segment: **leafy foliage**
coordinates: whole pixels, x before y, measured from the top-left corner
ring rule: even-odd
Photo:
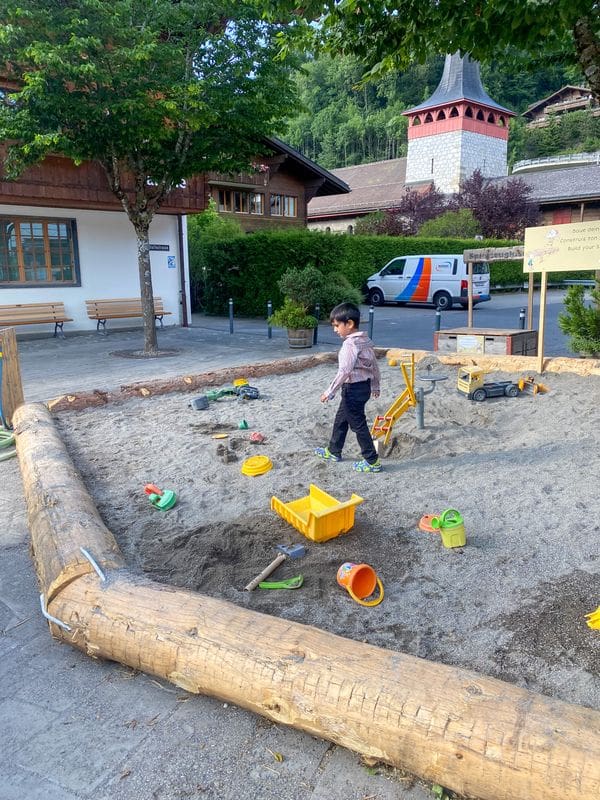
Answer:
[[[308,329],[316,327],[318,323],[316,317],[308,314],[305,307],[299,303],[286,296],[283,306],[275,311],[268,320],[271,325],[278,327],[283,327],[291,329]]]
[[[300,110],[288,120],[286,140],[306,155],[329,169],[405,156],[407,151],[407,119],[402,112],[420,103],[432,94],[442,74],[443,58],[438,55],[428,55],[424,63],[412,63],[405,69],[397,69],[373,76],[368,82],[361,82],[364,66],[355,55],[339,55],[334,57],[321,51],[308,60],[296,74]],[[514,59],[504,56],[481,66],[482,80],[490,95],[499,103],[518,112],[524,111],[529,104],[546,96],[568,83],[582,84],[584,80],[578,69],[554,62],[545,66],[537,65],[535,71],[514,64]],[[511,121],[511,133],[509,139],[509,162],[535,156],[526,154],[533,148],[540,148],[539,155],[551,155],[553,151],[546,152],[542,128],[525,132],[525,121],[518,118]],[[574,150],[586,148],[579,146],[580,138],[590,142],[590,136],[568,126],[563,137],[563,146]],[[582,129],[595,128],[596,120],[588,114]]]
[[[507,49],[512,48],[518,56],[525,56],[533,64],[577,64],[587,79],[595,96],[600,99],[600,48],[597,0],[572,0],[568,3],[513,0],[490,0],[486,2],[441,2],[434,0],[376,0],[346,0],[340,3],[333,0],[307,0],[301,8],[305,20],[319,19],[319,26],[306,25],[304,31],[313,36],[317,35],[332,54],[355,54],[366,67],[366,76],[378,76],[393,69],[403,69],[413,62],[423,62],[427,54],[463,51],[482,62],[505,56]],[[297,8],[297,3],[281,0],[275,6],[292,11]],[[293,31],[302,31],[302,26],[297,23]]]
[[[600,150],[600,118],[587,111],[581,110],[552,117],[547,126],[528,129],[524,120],[513,121],[509,142],[512,142],[511,155],[511,164],[515,160],[526,159],[580,152],[592,152]]]
[[[570,286],[564,301],[565,312],[560,314],[558,319],[561,330],[570,336],[570,346],[573,351],[589,354],[595,354],[600,353],[600,288],[596,287],[590,291],[592,304],[586,303],[586,291],[584,286]]]
[[[198,240],[201,247],[204,242],[222,241],[231,239],[237,236],[241,236],[243,232],[241,226],[237,220],[224,217],[218,214],[216,202],[210,197],[207,209],[199,214],[188,217],[188,241]]]
[[[513,241],[377,236],[336,236],[303,230],[279,232],[262,232],[229,240],[208,243],[201,248],[190,246],[190,262],[193,286],[201,308],[209,314],[227,314],[228,297],[233,297],[236,314],[264,317],[269,299],[275,308],[283,304],[284,295],[278,284],[284,273],[291,268],[301,272],[305,267],[316,268],[325,280],[319,300],[323,314],[342,301],[358,302],[367,278],[396,256],[430,253],[459,253],[468,248],[510,245]],[[504,276],[505,263],[492,264],[492,285],[517,284],[523,281],[522,263],[518,263]]]
[[[525,227],[536,225],[539,218],[539,211],[536,205],[529,202],[530,188],[522,179],[513,178],[501,184],[489,184],[483,177],[480,171],[476,170],[463,184],[455,202],[459,207],[471,209],[474,217],[480,224],[483,235],[490,238],[520,238],[523,234]]]
[[[434,237],[463,238],[473,238],[482,232],[480,223],[475,219],[472,209],[464,208],[455,211],[451,210],[446,211],[436,218],[427,221],[419,228],[419,236]]]
[[[379,235],[396,236],[414,236],[423,223],[440,215],[446,207],[447,203],[445,196],[434,187],[424,192],[411,189],[406,190],[400,202],[396,207],[379,212],[378,218],[371,216],[364,226],[357,225],[357,232],[361,232],[366,228],[371,232]]]
[[[319,305],[321,316],[327,317],[331,309],[336,305],[343,302],[361,303],[363,299],[361,291],[353,287],[345,275],[339,272],[333,272],[326,274],[312,265],[299,270],[290,267],[282,276],[278,282],[279,288],[286,298],[290,298],[296,302],[302,304],[307,308]]]
[[[418,232],[423,235],[456,236],[460,233],[457,224],[460,220],[465,228],[463,236],[473,236],[481,233],[488,238],[517,238],[522,236],[525,227],[535,225],[539,215],[537,207],[528,201],[531,190],[523,180],[513,178],[501,184],[489,184],[483,177],[478,169],[464,184],[459,194],[447,198],[434,187],[425,193],[407,189],[399,205],[367,216],[356,224],[357,233],[367,232],[371,234],[393,236],[414,236]],[[454,222],[454,230],[447,225]]]
[[[56,152],[77,162],[95,161],[104,169],[108,184],[128,215],[138,237],[140,283],[144,314],[146,351],[156,351],[148,236],[150,221],[171,191],[184,180],[207,170],[236,171],[247,167],[260,149],[261,138],[277,128],[294,95],[287,66],[275,60],[275,36],[281,26],[263,21],[259,3],[254,0],[86,0],[76,3],[47,0],[24,0],[18,3],[0,0],[0,62],[9,66],[6,78],[16,87],[0,101],[0,138],[10,142],[4,171],[15,178],[24,167]]]

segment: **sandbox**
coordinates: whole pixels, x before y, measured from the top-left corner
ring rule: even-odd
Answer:
[[[282,641],[291,636],[300,672],[307,659],[306,642],[325,646],[327,635],[289,626],[302,622],[348,638],[334,641],[325,663],[314,650],[315,672],[342,675],[347,667],[335,663],[335,649],[347,656],[354,680],[367,681],[371,724],[382,724],[370,706],[398,680],[399,663],[410,690],[402,703],[434,754],[415,756],[418,738],[410,739],[393,702],[381,700],[388,724],[371,749],[376,755],[458,790],[487,797],[552,796],[542,781],[543,793],[520,794],[505,781],[503,758],[529,760],[533,782],[553,765],[564,740],[540,721],[539,742],[512,739],[532,722],[524,708],[536,708],[536,720],[566,713],[562,704],[532,696],[526,689],[593,709],[599,709],[598,635],[585,626],[584,615],[598,604],[597,506],[598,436],[594,421],[600,379],[558,374],[545,378],[551,394],[471,403],[454,392],[454,369],[429,358],[418,367],[448,373],[449,381],[426,399],[425,430],[418,432],[412,413],[400,421],[382,474],[357,476],[346,462],[325,465],[314,460],[312,447],[326,443],[334,411],[317,401],[333,370],[329,363],[295,375],[254,378],[262,399],[248,402],[220,401],[201,413],[188,408],[189,395],[168,395],[57,416],[57,425],[109,529],[114,533],[130,570],[109,587],[133,597],[138,589],[150,601],[143,574],[167,585],[176,585],[215,597],[202,612],[222,616],[221,599],[235,602],[237,612],[227,611],[229,626],[239,613],[236,634],[243,639],[243,616],[257,610],[278,616]],[[302,572],[306,581],[300,590],[243,592],[245,583],[273,558],[276,544],[302,541],[301,535],[268,509],[272,494],[290,500],[306,493],[311,482],[346,500],[354,492],[365,498],[350,532],[324,543],[307,542],[306,558],[285,564],[278,576]],[[365,730],[355,724],[347,703],[341,721],[323,722],[317,701],[298,711],[298,685],[289,696],[284,689],[287,665],[272,634],[256,656],[226,635],[222,647],[261,661],[268,688],[257,686],[263,700],[205,679],[195,681],[180,672],[170,678],[193,691],[212,691],[255,709],[363,751]],[[88,619],[84,601],[102,602],[102,589],[81,558],[83,577],[68,584],[44,566],[37,547],[38,566],[58,617],[76,601],[78,616]],[[386,600],[374,610],[359,607],[334,582],[338,565],[347,560],[371,563],[385,583]],[[417,530],[419,516],[451,506],[462,510],[467,530],[467,547],[448,551],[438,536]],[[555,774],[556,797],[585,797],[598,779],[594,738],[600,736],[597,713],[576,708],[586,721],[589,751],[576,766],[586,783],[571,795]],[[149,505],[142,486],[149,481],[178,490],[179,503],[163,514]],[[275,467],[267,475],[249,478],[239,472],[244,457],[267,452]],[[371,408],[378,414],[402,387],[398,370],[383,366],[383,398]],[[369,684],[375,657],[369,644],[387,648],[383,658],[394,675]],[[521,711],[494,734],[490,712],[514,701]],[[430,698],[436,687],[443,699],[450,685],[460,686],[460,711]],[[263,445],[253,445],[237,426],[242,417],[267,437]],[[99,654],[123,660],[128,648],[110,654],[105,639],[93,643]],[[471,757],[495,766],[483,785]],[[90,651],[90,632],[95,624],[90,618],[76,643]],[[118,550],[112,547],[108,565],[125,574]],[[462,672],[457,666],[508,681],[510,686]],[[428,660],[403,662],[402,652]],[[212,440],[215,431],[228,432],[227,439]],[[351,437],[347,456],[359,455]],[[342,678],[334,705],[345,695]],[[407,680],[411,669],[422,681]],[[180,596],[170,589],[160,597]]]

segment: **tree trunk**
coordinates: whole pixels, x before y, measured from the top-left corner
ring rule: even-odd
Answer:
[[[138,257],[138,264],[144,327],[144,352],[148,355],[157,355],[158,347],[155,316],[149,248],[149,223],[138,221],[132,221],[137,235]]]
[[[453,666],[447,666],[335,636],[309,626],[239,608],[228,602],[153,582],[126,570],[114,539],[102,523],[44,405],[22,405],[15,413],[18,452],[40,585],[51,614],[68,628],[50,622],[53,635],[93,656],[111,659],[167,679],[190,692],[212,695],[397,766],[460,793],[489,800],[589,800],[600,795],[600,714],[592,709],[575,706]],[[103,571],[101,577],[81,552],[82,545]]]
[[[592,92],[597,101],[600,101],[600,42],[594,30],[594,26],[589,17],[583,17],[576,22],[573,33],[575,40],[576,48],[580,65]]]

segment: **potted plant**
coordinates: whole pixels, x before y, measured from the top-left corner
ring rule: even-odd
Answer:
[[[313,316],[308,314],[305,306],[301,303],[289,297],[285,297],[283,306],[275,311],[269,319],[269,324],[279,327],[287,328],[288,336],[288,341],[290,348],[295,349],[311,347],[313,343],[313,337],[314,329],[318,323],[317,319]]]
[[[584,357],[600,357],[600,289],[597,285],[591,292],[592,304],[588,305],[585,300],[585,287],[579,285],[569,287],[564,303],[565,312],[560,314],[558,319],[561,330],[570,336],[569,346],[573,352],[577,352]]]

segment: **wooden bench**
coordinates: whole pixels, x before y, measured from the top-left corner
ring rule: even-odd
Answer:
[[[86,300],[86,306],[88,318],[97,321],[97,331],[100,332],[100,326],[102,326],[104,335],[106,332],[106,320],[113,319],[138,318],[143,317],[142,305],[141,298],[110,298],[108,299],[102,299]],[[163,317],[172,313],[165,311],[163,305],[163,300],[159,297],[154,297],[154,318],[159,320],[161,328],[163,327]]]
[[[74,320],[66,316],[64,302],[48,302],[40,303],[5,305],[0,305],[0,327],[9,327],[20,325],[54,323],[54,336],[60,335],[64,339],[63,323]]]

